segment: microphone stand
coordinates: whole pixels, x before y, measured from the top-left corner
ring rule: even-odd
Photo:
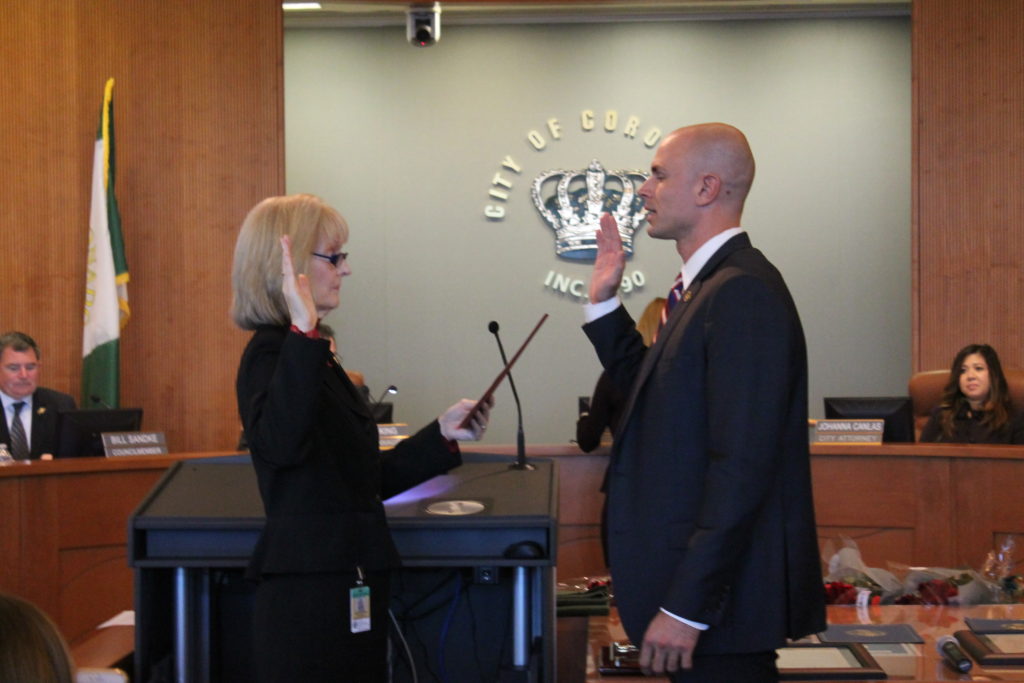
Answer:
[[[525,450],[525,442],[521,404],[511,372],[508,372],[508,378],[510,387],[512,391],[517,411],[517,452],[516,461],[508,467],[511,469],[524,470],[535,470],[535,466],[527,462]],[[499,326],[496,321],[490,321],[488,328],[495,337],[503,364],[508,366],[508,360],[498,332]]]

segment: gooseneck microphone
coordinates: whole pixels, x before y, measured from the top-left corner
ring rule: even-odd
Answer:
[[[389,395],[396,395],[398,391],[397,387],[392,384],[387,387],[380,395],[376,401],[371,405],[371,414],[375,421],[377,420],[377,414],[379,409],[383,403],[384,399]]]
[[[966,673],[971,670],[973,663],[971,659],[964,653],[955,637],[948,635],[940,637],[936,642],[936,647],[946,664],[954,670],[962,673]]]
[[[517,457],[515,463],[509,467],[513,469],[528,470],[535,469],[533,465],[529,464],[526,459],[522,412],[521,405],[513,378],[509,370],[508,376],[509,384],[512,391],[517,411],[517,418],[518,422],[517,431]],[[488,329],[495,337],[501,357],[504,366],[508,366],[508,360],[499,335],[499,324],[493,320],[488,323]]]

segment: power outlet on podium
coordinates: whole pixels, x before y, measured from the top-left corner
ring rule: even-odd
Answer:
[[[499,575],[497,567],[481,566],[476,566],[474,569],[474,583],[479,584],[497,584],[499,581]]]

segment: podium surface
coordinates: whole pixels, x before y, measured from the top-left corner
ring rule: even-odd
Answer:
[[[248,616],[244,608],[219,595],[224,584],[239,580],[263,527],[264,516],[254,471],[248,456],[176,463],[137,508],[129,523],[129,560],[136,573],[136,679],[147,680],[154,666],[170,667],[176,681],[219,681],[244,680],[231,669],[237,663],[227,650],[242,647],[234,636],[222,637],[217,627]],[[472,569],[470,584],[498,584],[504,580],[502,604],[509,606],[502,629],[511,633],[512,641],[500,649],[512,660],[503,663],[502,680],[545,681],[554,678],[554,570],[557,553],[558,471],[551,460],[534,460],[535,471],[511,469],[508,457],[465,453],[462,466],[385,501],[389,525],[404,568]],[[222,615],[225,603],[228,607],[229,619]]]

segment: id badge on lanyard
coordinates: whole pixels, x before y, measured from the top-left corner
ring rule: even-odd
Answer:
[[[349,590],[350,612],[350,627],[352,633],[359,633],[371,630],[370,593],[370,587],[364,584],[365,578],[361,567],[356,567],[357,576],[356,585]]]

